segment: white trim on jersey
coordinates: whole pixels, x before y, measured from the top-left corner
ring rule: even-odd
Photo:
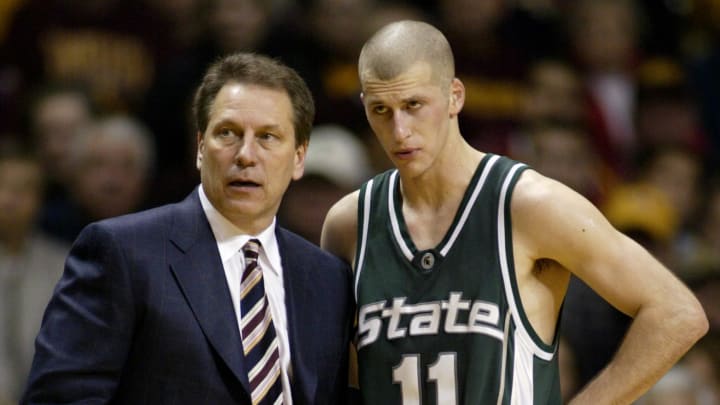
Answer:
[[[357,254],[358,256],[355,274],[355,289],[354,287],[355,302],[358,303],[358,290],[360,275],[363,265],[367,240],[370,216],[370,207],[372,190],[374,179],[371,179],[367,184],[365,190],[363,212],[362,235],[360,243],[360,249]]]
[[[441,247],[439,252],[442,257],[446,256],[456,240],[463,228],[479,194],[482,189],[489,174],[495,163],[499,160],[500,156],[495,155],[491,156],[484,168],[482,173],[459,219],[445,245]],[[394,198],[394,194],[396,179],[398,172],[396,169],[391,175],[389,182],[388,191],[389,195],[388,202],[391,224],[394,236],[402,252],[409,262],[413,260],[413,255],[411,250],[405,241],[400,230],[398,217],[395,209]]]
[[[506,338],[503,339],[502,354],[502,364],[500,372],[500,382],[498,390],[498,394],[497,405],[501,405],[504,397],[505,386],[506,382],[508,351],[508,346],[510,339],[509,340],[510,321],[511,319],[510,312],[509,309],[505,316],[504,334]]]
[[[513,366],[513,372],[510,405],[525,405],[534,403],[534,384],[533,367],[534,359],[532,341],[526,338],[525,331],[520,328],[516,328],[514,335]]]
[[[402,236],[399,225],[394,205],[394,191],[396,179],[398,174],[396,169],[391,175],[389,181],[389,186],[388,205],[392,229],[395,238],[403,254],[409,262],[413,260],[413,255]]]
[[[472,193],[459,220],[446,244],[441,248],[440,253],[443,257],[447,255],[448,252],[457,238],[465,223],[486,180],[489,174],[491,169],[500,157],[494,154],[489,160],[483,169],[481,176]]]
[[[530,346],[534,355],[546,361],[552,360],[554,353],[543,349],[532,339],[520,315],[520,311],[512,286],[511,278],[509,273],[510,269],[506,252],[505,208],[505,204],[508,197],[507,191],[516,171],[525,166],[524,164],[518,163],[511,168],[503,182],[499,200],[498,215],[498,242],[500,265],[507,299],[516,327],[516,342],[520,342],[525,339]]]

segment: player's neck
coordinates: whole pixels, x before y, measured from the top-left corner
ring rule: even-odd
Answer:
[[[455,206],[462,198],[484,154],[474,149],[458,136],[457,141],[450,144],[442,151],[430,168],[416,177],[403,177],[401,172],[401,189],[404,203],[419,209],[442,209],[448,205]]]

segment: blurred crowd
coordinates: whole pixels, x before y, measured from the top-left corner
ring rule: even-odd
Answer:
[[[200,183],[194,164],[197,136],[189,114],[192,92],[208,64],[220,55],[236,51],[257,51],[277,57],[300,72],[312,89],[318,110],[303,179],[290,186],[279,215],[279,222],[317,243],[324,216],[331,204],[374,174],[391,167],[367,125],[360,101],[356,65],[360,45],[381,25],[399,19],[427,20],[445,32],[455,53],[457,74],[468,91],[460,121],[462,134],[473,145],[486,152],[506,154],[573,188],[597,205],[617,228],[648,248],[696,292],[710,317],[711,332],[639,402],[646,404],[720,404],[720,168],[716,163],[720,157],[720,0],[137,0],[0,0],[0,405],[16,402],[32,357],[34,336],[70,245],[82,227],[93,221],[181,199]],[[629,317],[615,310],[575,278],[569,288],[560,331],[563,392],[569,396],[605,365],[625,333]]]

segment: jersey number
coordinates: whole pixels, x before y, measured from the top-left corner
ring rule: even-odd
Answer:
[[[428,382],[435,382],[437,389],[437,399],[436,404],[449,405],[457,405],[456,372],[456,353],[440,353],[436,362],[428,366]],[[402,405],[421,405],[422,390],[422,385],[420,379],[420,354],[411,354],[409,355],[404,355],[402,360],[398,365],[393,368],[393,383],[400,384],[402,399]]]

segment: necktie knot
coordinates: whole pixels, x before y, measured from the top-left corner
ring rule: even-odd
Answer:
[[[246,260],[248,264],[252,262],[256,262],[258,258],[259,254],[260,246],[260,241],[256,239],[251,239],[242,247],[242,251]]]

